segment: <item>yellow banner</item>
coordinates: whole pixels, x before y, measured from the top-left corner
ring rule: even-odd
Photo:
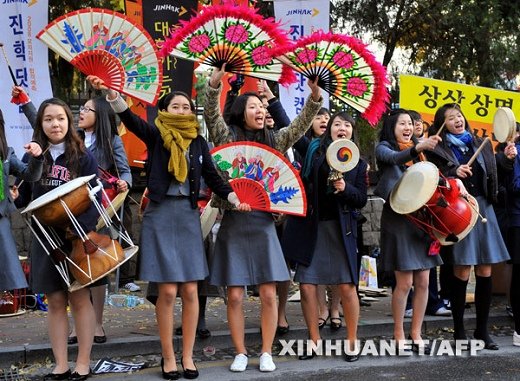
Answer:
[[[520,118],[520,93],[514,91],[498,90],[490,88],[474,86],[452,82],[408,75],[400,75],[400,107],[417,111],[422,115],[425,124],[429,127],[433,121],[436,110],[444,104],[456,102],[460,104],[461,108],[473,131],[479,136],[492,136],[492,126],[493,118],[498,107],[506,107],[511,108],[518,122]]]

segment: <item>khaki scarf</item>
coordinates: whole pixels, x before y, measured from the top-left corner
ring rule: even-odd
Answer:
[[[192,140],[197,137],[199,129],[199,124],[195,115],[176,115],[163,111],[159,111],[158,116],[154,121],[160,133],[164,143],[164,147],[170,151],[170,158],[168,164],[168,170],[180,183],[184,183],[187,177],[188,171],[188,166],[185,154]]]
[[[404,150],[412,148],[415,145],[413,141],[411,139],[410,141],[405,143],[405,142],[398,141],[398,146],[399,144],[400,151],[404,151]],[[420,153],[419,153],[418,157],[420,161],[426,161],[426,158],[422,152]],[[413,160],[406,163],[404,164],[408,167],[412,165],[413,165]]]

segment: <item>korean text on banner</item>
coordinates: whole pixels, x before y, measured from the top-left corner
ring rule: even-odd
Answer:
[[[520,120],[520,93],[515,91],[500,90],[457,83],[409,75],[400,75],[400,107],[414,110],[420,113],[427,126],[431,125],[437,109],[447,103],[459,103],[462,110],[471,127],[476,134],[483,137],[492,136],[492,123],[497,107],[509,107],[515,115],[516,120]]]
[[[289,37],[295,40],[311,34],[317,30],[321,30],[325,32],[329,32],[329,10],[330,6],[328,1],[316,0],[278,0],[274,2],[274,8],[276,20],[280,22],[282,27],[288,31]],[[310,93],[309,89],[306,84],[307,80],[303,75],[296,73],[298,81],[288,87],[279,86],[279,90],[280,100],[289,118],[293,120],[300,112],[306,99]],[[325,99],[323,106],[328,108],[328,97],[324,97]]]
[[[5,52],[13,71],[17,84],[23,87],[28,93],[36,108],[45,99],[52,97],[48,59],[48,48],[35,38],[36,34],[48,24],[48,0],[42,0],[35,2],[4,2],[0,6],[0,31]],[[18,156],[22,157],[24,152],[23,145],[31,140],[33,132],[29,123],[18,105],[10,103],[13,83],[5,59],[1,56],[0,73],[0,86],[3,90],[0,94],[0,102],[4,116],[6,134],[8,145],[13,147]]]

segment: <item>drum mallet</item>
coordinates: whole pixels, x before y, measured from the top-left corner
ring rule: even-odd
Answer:
[[[483,217],[481,214],[471,202],[467,197],[464,197],[470,206],[479,216],[480,217],[483,224],[487,223],[487,218]]]

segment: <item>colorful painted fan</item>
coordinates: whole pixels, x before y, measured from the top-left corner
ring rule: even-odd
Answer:
[[[35,36],[52,50],[87,75],[95,75],[101,78],[108,87],[152,105],[156,104],[162,84],[162,64],[152,38],[142,26],[134,23],[124,15],[107,9],[87,8],[68,13],[60,17],[49,24]]]
[[[269,51],[273,46],[285,46],[291,42],[286,35],[273,20],[264,18],[249,7],[241,6],[216,5],[205,8],[196,16],[187,22],[181,21],[182,26],[172,32],[171,37],[164,42],[161,52],[162,56],[172,55],[176,57],[210,65],[220,68],[226,62],[226,71],[278,82],[282,84],[289,84],[297,80],[292,70],[278,61],[274,60]]]
[[[388,82],[385,69],[375,58],[362,42],[356,38],[349,36],[318,31],[309,36],[297,40],[294,45],[278,47],[272,51],[278,60],[290,66],[296,71],[313,80],[318,76],[318,85],[327,92],[361,112],[363,116],[371,125],[375,125],[386,109],[386,103],[389,98],[387,87]]]
[[[223,145],[211,150],[214,162],[219,169],[226,174],[240,201],[249,204],[253,209],[271,212],[305,216],[306,212],[306,196],[300,176],[288,160],[279,152],[265,145],[252,142],[237,142]]]

